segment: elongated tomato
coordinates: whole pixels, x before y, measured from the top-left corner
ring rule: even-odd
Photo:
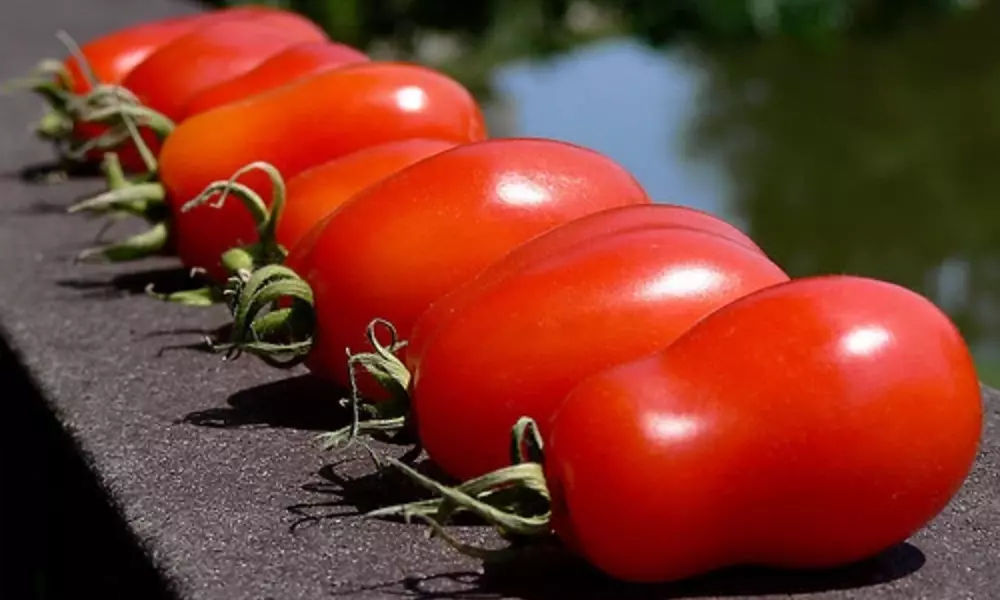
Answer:
[[[276,11],[262,6],[253,5],[222,9],[208,12],[162,19],[130,26],[99,37],[81,45],[80,49],[90,71],[99,83],[114,84],[120,83],[130,72],[156,50],[195,30],[217,22],[259,17]],[[68,56],[63,61],[71,86],[66,90],[76,95],[82,95],[92,89],[76,57]]]
[[[270,57],[297,44],[327,40],[325,34],[315,24],[296,14],[277,11],[258,18],[225,21],[204,27],[189,33],[160,48],[129,73],[121,84],[136,95],[142,104],[173,120],[181,119],[185,103],[196,94],[212,86],[250,71]]]
[[[460,143],[484,139],[486,132],[481,112],[474,98],[458,83],[436,71],[419,66],[394,63],[369,63],[328,71],[238,103],[227,105],[195,116],[180,124],[165,142],[160,157],[160,174],[174,217],[178,254],[186,266],[205,268],[211,277],[223,282],[227,275],[218,262],[221,254],[234,246],[255,242],[257,233],[250,215],[233,200],[216,210],[205,206],[185,212],[178,209],[215,181],[228,179],[238,169],[257,160],[273,164],[287,180],[309,168],[372,146],[417,137]],[[239,179],[270,202],[270,182],[259,173],[249,173]]]
[[[617,216],[604,214],[567,224],[528,243],[513,254],[510,268],[503,261],[451,294],[460,301],[456,311],[430,329],[417,324],[411,339],[417,340],[418,360],[409,359],[414,351],[405,352],[412,374],[410,394],[420,440],[432,460],[450,475],[464,481],[508,465],[510,430],[521,416],[533,417],[540,424],[543,437],[547,432],[547,420],[578,381],[612,366],[648,355],[671,343],[708,314],[749,293],[788,280],[786,273],[760,252],[711,232],[677,226],[666,219],[646,227],[623,227],[587,240],[565,233],[569,230],[593,231],[601,218],[614,222]],[[517,254],[535,258],[522,261]]]
[[[421,160],[455,147],[457,142],[420,138],[416,138],[372,146],[302,172],[287,183],[287,198],[285,207],[277,226],[277,241],[286,248],[293,248],[318,223],[359,192],[396,172]]]
[[[222,21],[254,18],[275,10],[257,6],[247,6],[223,9],[210,12],[164,19],[131,26],[94,39],[82,45],[80,50],[88,69],[86,73],[75,56],[69,56],[63,60],[64,73],[56,77],[53,83],[54,90],[76,96],[82,95],[92,90],[90,77],[103,84],[119,84],[137,66],[156,50],[197,29]],[[73,119],[69,136],[73,142],[80,144],[96,138],[109,130],[106,125],[83,122]],[[129,170],[142,169],[142,163],[133,144],[126,144],[119,150],[122,164]],[[87,160],[98,161],[104,155],[102,150],[94,150],[87,153]],[[65,118],[73,118],[67,107],[59,105],[52,107],[66,113]],[[45,132],[51,136],[54,132]]]
[[[586,216],[551,231],[515,249],[501,260],[479,274],[473,281],[454,290],[434,303],[419,319],[408,342],[407,351],[407,366],[411,372],[417,372],[424,345],[438,328],[489,289],[501,285],[510,277],[515,277],[526,269],[540,262],[565,253],[582,245],[593,245],[607,237],[635,230],[674,228],[694,229],[719,235],[758,253],[764,254],[749,237],[737,228],[723,220],[708,213],[684,206],[665,204],[641,204],[614,208]]]
[[[930,521],[946,506],[970,472],[982,431],[980,384],[968,349],[952,322],[926,298],[891,283],[850,276],[826,276],[795,280],[764,289],[719,309],[657,354],[612,369],[585,380],[570,393],[547,426],[544,471],[552,497],[552,521],[558,535],[596,567],[617,578],[636,581],[674,581],[740,563],[796,569],[834,567],[868,558],[901,542]]]
[[[215,85],[196,94],[186,104],[180,118],[184,119],[196,114],[276,88],[301,78],[351,64],[369,62],[368,57],[358,50],[346,45],[328,41],[302,43],[292,47],[269,58],[255,68],[241,75]]]
[[[376,316],[391,321],[405,340],[415,321],[433,302],[532,237],[580,217],[613,207],[649,203],[646,193],[628,172],[606,157],[585,148],[551,140],[531,139],[499,139],[463,145],[427,158],[364,190],[331,214],[316,237],[310,234],[303,276],[314,292],[316,318],[316,338],[306,364],[314,371],[343,385],[348,384],[344,348],[361,351],[368,347],[364,330]],[[510,316],[497,314],[498,321]]]

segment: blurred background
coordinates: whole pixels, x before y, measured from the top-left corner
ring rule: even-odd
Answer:
[[[375,58],[413,60],[441,69],[463,82],[483,101],[494,136],[525,135],[551,137],[586,145],[611,156],[633,172],[655,198],[714,212],[746,230],[789,274],[852,273],[891,280],[927,295],[952,316],[975,352],[983,380],[1000,386],[1000,172],[994,161],[1000,159],[1000,4],[986,0],[337,0],[274,0],[264,3],[299,10],[327,28],[333,38],[363,48]],[[248,2],[215,0],[216,5]]]

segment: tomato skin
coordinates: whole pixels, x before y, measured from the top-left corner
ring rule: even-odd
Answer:
[[[368,62],[369,58],[362,52],[346,45],[328,41],[299,44],[272,56],[253,69],[239,76],[217,84],[198,93],[188,100],[181,112],[181,119],[267,91],[304,77],[347,65]]]
[[[318,223],[359,192],[396,172],[421,160],[457,146],[457,142],[418,138],[373,146],[306,170],[289,180],[286,187],[287,196],[285,208],[279,219],[276,233],[278,242],[287,249],[295,247],[304,236]]]
[[[127,27],[92,40],[82,45],[80,50],[97,82],[108,84],[120,84],[128,74],[154,52],[191,32],[214,23],[229,20],[250,19],[259,18],[276,10],[259,6],[244,6],[224,9],[198,14],[169,18]],[[84,95],[92,89],[76,57],[69,56],[62,62],[70,78],[69,92],[75,95]],[[95,123],[75,122],[72,137],[82,143],[100,136],[108,130],[107,126]],[[116,150],[124,168],[128,171],[141,170],[144,166],[135,146],[129,143]],[[104,150],[93,150],[87,154],[87,160],[98,161],[103,157]],[[149,135],[146,141],[158,148],[155,136]]]
[[[178,209],[214,181],[228,179],[240,168],[256,160],[272,163],[288,181],[306,169],[375,145],[417,137],[431,138],[457,143],[481,140],[487,135],[482,114],[473,96],[458,83],[436,71],[415,65],[373,62],[325,72],[234,104],[227,105],[195,116],[179,125],[167,139],[160,154],[160,176],[168,195],[178,234],[178,254],[186,266],[205,268],[215,281],[225,281],[226,274],[219,264],[220,254],[235,246],[256,241],[256,230],[248,212],[233,199],[218,209],[203,207],[183,213]],[[251,172],[239,179],[270,202],[271,185],[261,173]]]
[[[980,388],[974,365],[960,334],[944,314],[925,298],[893,284],[851,276],[824,276],[791,281],[754,293],[713,313],[660,353],[598,374],[575,387],[549,422],[544,469],[553,495],[555,532],[596,567],[619,579],[650,582],[683,579],[730,565],[751,564],[789,568],[824,568],[856,562],[900,543],[936,516],[957,492],[972,466],[982,429]]]
[[[474,282],[462,286],[435,302],[419,319],[408,342],[407,353],[407,366],[412,373],[418,369],[424,346],[438,328],[489,287],[501,284],[506,278],[515,275],[539,261],[566,251],[580,244],[591,244],[605,237],[639,229],[674,227],[689,228],[716,234],[762,254],[764,253],[746,234],[727,222],[706,212],[684,206],[667,204],[647,204],[618,207],[583,217],[571,223],[559,227],[516,249],[476,277]]]
[[[462,306],[432,330],[417,331],[413,336],[430,335],[407,354],[407,365],[413,368],[410,392],[420,440],[431,459],[447,474],[464,481],[509,465],[508,443],[511,428],[521,415],[535,418],[544,437],[548,419],[579,380],[615,365],[645,356],[664,348],[709,313],[751,292],[788,280],[788,276],[766,256],[713,233],[668,225],[624,230],[585,241],[574,240],[561,246],[547,242],[546,234],[528,243],[550,252],[530,251],[536,260],[522,261],[508,269],[501,260],[497,267],[508,272],[498,279],[486,273],[455,291],[466,298]],[[408,358],[415,352],[422,353],[418,360]],[[573,222],[552,232],[573,228]]]
[[[257,6],[247,6],[222,9],[204,13],[180,16],[130,26],[91,40],[80,47],[81,52],[98,83],[119,84],[132,70],[158,49],[189,33],[212,23],[233,19],[256,18],[272,10]],[[70,77],[71,85],[68,91],[76,95],[82,95],[92,90],[76,58],[69,56],[62,62]]]
[[[528,239],[581,216],[616,206],[650,203],[646,193],[630,174],[619,165],[594,151],[554,140],[530,139],[497,139],[463,145],[423,160],[362,191],[328,217],[319,235],[310,235],[311,247],[304,249],[306,270],[299,273],[313,288],[317,321],[315,341],[306,363],[311,370],[342,385],[348,385],[344,349],[371,350],[364,335],[367,326],[376,316],[393,322],[402,340],[408,338],[415,320],[438,298],[470,278]]]
[[[142,104],[176,121],[181,120],[186,102],[205,89],[248,72],[272,56],[295,45],[305,42],[328,41],[321,29],[303,17],[282,11],[278,11],[265,17],[227,20],[203,27],[189,33],[160,48],[129,73],[121,84],[135,94]]]

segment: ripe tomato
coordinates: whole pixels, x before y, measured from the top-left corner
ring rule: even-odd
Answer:
[[[456,142],[430,139],[416,138],[372,146],[306,170],[289,180],[286,187],[286,203],[277,225],[277,242],[286,248],[293,248],[313,227],[359,192],[407,166],[456,146]]]
[[[73,55],[62,60],[64,72],[55,78],[51,88],[57,93],[68,93],[72,96],[84,95],[92,89],[89,79],[91,74],[99,84],[120,84],[128,74],[154,52],[191,32],[218,22],[257,19],[285,11],[261,6],[241,6],[196,14],[163,19],[127,27],[94,39],[82,45],[79,50],[86,61],[88,74]],[[103,135],[109,129],[106,125],[73,120],[70,137],[76,144],[82,144]],[[124,169],[137,172],[145,167],[134,144],[127,143],[116,149]],[[100,161],[105,150],[93,149],[84,154],[87,161]],[[154,136],[148,136],[147,142],[156,145]],[[61,106],[53,106],[59,110],[66,110]]]
[[[167,18],[126,27],[94,39],[82,45],[80,49],[90,71],[99,83],[114,84],[120,83],[129,73],[150,55],[160,48],[191,32],[211,24],[227,20],[253,19],[277,12],[277,9],[254,5],[228,8],[203,13]],[[82,95],[92,90],[82,67],[74,56],[69,56],[62,61],[70,84],[65,90],[75,95]]]
[[[256,160],[273,164],[287,180],[310,168],[368,147],[409,138],[422,137],[458,143],[480,140],[486,135],[482,114],[474,98],[458,83],[438,72],[420,66],[391,63],[367,63],[324,72],[241,102],[224,106],[193,117],[179,125],[167,139],[160,155],[160,177],[166,191],[175,223],[178,255],[186,266],[205,268],[211,278],[223,283],[228,275],[219,263],[221,254],[232,247],[256,241],[257,233],[249,213],[233,199],[219,208],[201,207],[185,212],[179,208],[202,192],[210,183],[227,179],[240,168]],[[270,202],[271,184],[261,173],[251,172],[238,179]]]
[[[552,497],[553,525],[559,536],[596,567],[619,579],[639,581],[678,580],[730,565],[751,564],[790,568],[830,567],[855,562],[900,543],[937,515],[961,486],[973,463],[982,427],[980,388],[972,359],[958,331],[944,314],[925,298],[893,284],[851,276],[826,276],[795,280],[768,288],[721,308],[656,355],[613,368],[582,382],[571,392],[548,424],[543,468]]]
[[[297,14],[283,11],[276,11],[264,17],[224,21],[200,28],[181,37],[154,52],[122,81],[122,85],[136,95],[142,104],[175,121],[180,119],[185,105],[194,95],[219,83],[246,73],[277,53],[304,42],[329,41],[317,25]]]
[[[405,340],[418,317],[435,301],[530,238],[571,220],[612,207],[648,203],[646,194],[630,174],[608,158],[590,150],[557,141],[536,139],[499,139],[463,145],[421,161],[360,192],[326,219],[321,231],[307,236],[308,248],[292,252],[304,252],[306,270],[300,274],[313,289],[317,326],[314,343],[305,364],[313,371],[346,386],[348,381],[344,348],[362,352],[370,348],[365,338],[366,326],[376,317],[390,320]]]
[[[701,230],[721,236],[762,254],[764,253],[746,234],[727,222],[710,214],[688,207],[665,204],[651,204],[614,208],[587,216],[555,229],[516,249],[476,277],[475,282],[460,287],[434,303],[419,319],[408,342],[407,351],[407,366],[412,373],[417,370],[425,343],[441,325],[482,294],[486,288],[502,284],[507,278],[515,275],[539,261],[567,251],[582,244],[589,244],[608,236],[635,230],[654,228],[677,227]]]
[[[669,216],[645,227],[633,220],[632,226],[616,227],[629,210],[639,216],[638,206],[591,216],[565,225],[530,242],[442,300],[444,308],[431,309],[434,328],[418,322],[406,355],[411,374],[411,408],[416,418],[419,438],[431,459],[449,475],[465,481],[509,464],[508,444],[511,428],[522,415],[536,419],[544,436],[546,421],[580,379],[616,365],[653,353],[674,341],[706,315],[751,292],[788,280],[788,276],[761,252],[708,231],[677,226]],[[609,223],[607,233],[586,237],[587,233],[598,232],[601,221]],[[435,319],[435,310],[447,313]]]
[[[247,98],[259,93],[276,88],[304,77],[347,65],[370,61],[366,55],[350,46],[328,41],[302,43],[272,56],[253,69],[239,76],[217,84],[196,94],[188,100],[181,112],[181,120],[217,107]]]

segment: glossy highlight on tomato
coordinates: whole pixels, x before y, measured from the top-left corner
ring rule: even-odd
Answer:
[[[166,190],[176,229],[178,255],[186,266],[205,268],[212,279],[223,283],[229,275],[219,263],[221,254],[232,247],[255,242],[258,235],[250,214],[233,199],[218,208],[204,206],[184,212],[179,209],[214,182],[228,179],[239,169],[258,160],[274,165],[287,180],[310,168],[379,144],[414,138],[430,138],[459,144],[486,138],[484,119],[476,101],[464,87],[437,71],[410,64],[374,62],[327,71],[238,103],[227,105],[193,117],[179,125],[167,139],[160,154],[160,178]],[[270,203],[271,183],[263,174],[253,171],[238,179]]]
[[[365,54],[349,46],[329,41],[320,41],[296,45],[272,56],[253,69],[241,75],[217,84],[194,95],[185,105],[181,112],[181,119],[227,104],[248,98],[256,94],[276,88],[301,78],[339,67],[370,61]]]
[[[617,163],[594,151],[566,143],[537,139],[497,139],[463,145],[420,161],[354,196],[326,220],[320,233],[309,236],[305,272],[299,273],[314,290],[316,321],[315,341],[306,363],[310,369],[343,385],[348,384],[344,350],[369,351],[365,327],[376,317],[389,320],[406,340],[415,321],[432,303],[536,235],[583,216],[618,206],[650,203],[648,197],[632,176]]]
[[[175,121],[182,117],[185,104],[198,93],[219,83],[246,73],[277,53],[304,42],[327,41],[326,36],[318,26],[296,14],[277,11],[264,17],[223,21],[193,31],[160,48],[129,73],[121,85],[136,95],[143,105]]]
[[[751,564],[789,568],[822,568],[848,564],[876,554],[905,540],[943,510],[971,470],[982,430],[982,408],[978,378],[967,347],[951,321],[927,299],[894,284],[853,276],[823,276],[795,280],[759,291],[716,311],[658,354],[613,368],[582,382],[568,396],[547,426],[544,468],[553,499],[553,525],[560,538],[599,569],[619,579],[650,582],[679,580],[731,565]]]
[[[80,51],[86,61],[87,75],[75,56],[67,56],[63,62],[71,84],[67,90],[76,95],[82,95],[92,90],[88,79],[92,74],[98,83],[118,84],[136,67],[156,50],[193,31],[220,21],[257,18],[277,11],[260,5],[248,5],[221,9],[208,12],[167,18],[133,25],[96,38],[80,46]]]
[[[741,243],[707,231],[677,225],[673,207],[624,207],[582,218],[535,238],[438,302],[415,326],[405,361],[411,372],[410,401],[421,442],[432,461],[452,477],[464,481],[508,465],[510,430],[523,415],[536,420],[544,437],[548,419],[575,385],[585,377],[663,349],[710,313],[754,291],[789,280],[787,275],[764,254]],[[650,217],[644,227],[638,219]]]
[[[385,178],[421,160],[457,146],[457,142],[422,138],[416,138],[372,146],[302,172],[286,183],[286,203],[277,225],[277,242],[287,249],[294,248],[306,235],[315,226],[358,193]]]
[[[683,228],[699,230],[718,235],[756,252],[764,253],[750,237],[728,222],[709,213],[685,206],[658,203],[614,208],[581,218],[573,222],[555,229],[519,247],[476,277],[474,281],[460,287],[434,303],[419,319],[407,346],[407,366],[411,372],[416,371],[426,343],[443,323],[463,309],[488,287],[502,284],[507,278],[515,275],[539,261],[547,260],[581,244],[593,244],[605,237],[631,231],[655,228]]]

